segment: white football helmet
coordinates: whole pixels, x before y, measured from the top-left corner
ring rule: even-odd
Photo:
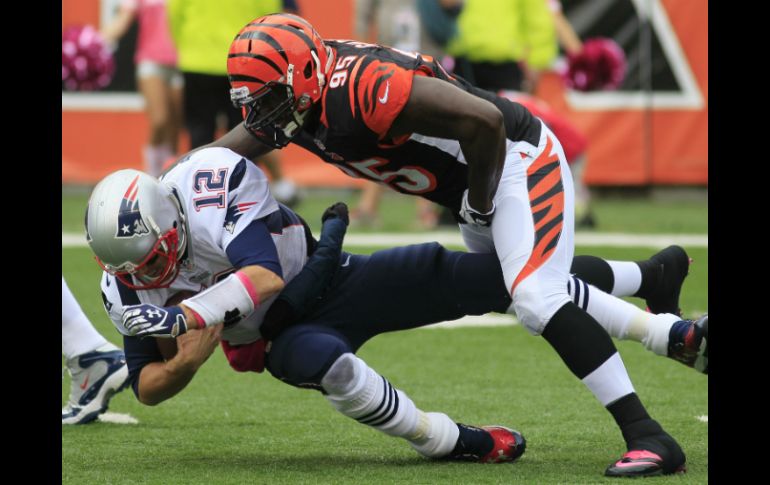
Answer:
[[[132,289],[147,289],[168,287],[177,276],[180,268],[178,258],[183,254],[186,240],[185,217],[179,201],[171,188],[146,173],[131,169],[116,171],[105,178],[94,188],[88,203],[85,220],[86,238],[101,267]]]

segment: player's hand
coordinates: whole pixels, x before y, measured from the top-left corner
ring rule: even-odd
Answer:
[[[177,352],[176,357],[179,361],[180,365],[190,366],[193,370],[197,370],[212,354],[219,344],[223,328],[223,323],[199,330],[193,329],[176,339],[177,347]]]
[[[142,304],[127,306],[124,310],[122,316],[122,322],[125,329],[133,336],[143,337],[150,336],[168,338],[175,338],[180,335],[184,334],[187,330],[187,324],[183,310],[180,306],[162,307],[150,304]]]
[[[462,200],[461,207],[459,214],[463,221],[467,223],[483,227],[489,227],[491,224],[495,210],[494,202],[492,202],[492,208],[486,213],[479,212],[471,207],[468,200],[468,188],[464,192]]]
[[[347,205],[343,202],[337,202],[325,210],[322,216],[322,223],[329,219],[334,218],[338,218],[342,220],[347,227],[349,224],[349,214]]]

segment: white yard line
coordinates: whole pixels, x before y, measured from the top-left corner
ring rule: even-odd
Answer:
[[[101,422],[119,424],[137,424],[140,422],[138,420],[129,414],[117,413],[110,412],[106,412],[98,416],[98,420]]]
[[[688,235],[672,234],[663,234],[651,235],[616,233],[577,233],[576,238],[576,244],[590,246],[629,247],[644,247],[658,249],[674,244],[690,247],[708,247],[708,236],[693,234]],[[451,232],[433,232],[431,233],[386,233],[348,234],[345,239],[345,246],[390,247],[436,241],[444,245],[462,247],[463,243],[459,233]],[[494,327],[499,326],[510,326],[518,324],[516,318],[510,315],[488,314],[480,316],[467,316],[457,320],[430,325],[424,328]],[[62,233],[62,247],[87,247],[84,234]]]
[[[689,247],[708,248],[708,235],[698,234],[651,234],[607,233],[587,233],[577,232],[575,238],[575,244],[579,246],[639,247],[658,249],[674,244]],[[389,247],[398,246],[436,241],[443,245],[464,247],[460,232],[442,232],[411,233],[353,233],[345,236],[345,247],[359,246],[370,247]],[[85,234],[75,233],[62,233],[62,247],[86,247]]]
[[[466,316],[456,320],[437,323],[422,328],[442,329],[449,328],[476,327],[490,327],[511,326],[519,324],[517,320],[513,315],[491,314],[476,316]]]

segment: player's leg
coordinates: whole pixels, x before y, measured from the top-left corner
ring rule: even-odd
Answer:
[[[648,414],[635,392],[623,363],[610,337],[597,321],[572,301],[567,292],[567,284],[574,246],[574,218],[572,178],[559,143],[545,127],[545,131],[535,156],[518,163],[507,162],[495,200],[497,208],[492,228],[494,245],[502,267],[505,282],[512,295],[512,308],[524,326],[534,334],[541,334],[557,352],[571,371],[585,384],[612,415],[622,432],[629,452],[654,454],[659,458],[634,471],[639,474],[671,473],[684,465],[684,455],[678,445]]]
[[[447,320],[453,320],[466,315],[478,315],[490,312],[505,312],[511,303],[497,255],[487,253],[469,253],[450,251],[435,243],[428,243],[377,251],[369,257],[353,256],[350,264],[341,271],[345,276],[338,292],[330,297],[334,302],[326,308],[339,308],[344,311],[332,319],[342,326],[356,325],[351,334],[355,349],[373,336],[384,332],[408,329]],[[695,323],[670,314],[655,315],[641,310],[629,303],[588,286],[580,280],[569,278],[567,285],[570,297],[600,323],[612,337],[638,341],[657,354],[671,357],[693,366],[702,342],[701,332],[690,335],[686,340],[687,332],[677,330],[698,329]],[[375,321],[367,317],[373,314],[379,316]]]
[[[611,336],[619,339],[637,341],[656,354],[669,357],[696,369],[700,372],[708,374],[708,314],[694,320],[686,320],[679,316],[668,313],[655,314],[644,311],[632,304],[602,291],[576,277],[572,277],[568,284],[568,291],[574,302],[594,317]]]
[[[128,372],[124,353],[95,330],[77,302],[62,277],[62,348],[72,380],[69,402],[62,410],[62,424],[84,424],[94,420],[98,415],[106,410],[111,396],[122,389],[126,383]]]
[[[164,163],[173,155],[172,146],[168,141],[172,121],[169,101],[170,89],[166,80],[167,75],[162,65],[152,62],[144,61],[137,66],[137,83],[145,102],[145,110],[149,126],[150,133],[148,143],[144,148],[144,161],[145,171],[155,177],[160,175]]]
[[[316,319],[322,319],[346,334],[354,351],[374,336],[382,333],[409,329],[444,321],[457,319],[467,315],[481,315],[492,311],[505,312],[511,302],[504,284],[496,255],[487,253],[472,254],[447,250],[437,243],[426,243],[377,251],[369,256],[349,255],[333,280],[333,289],[327,292],[322,308],[316,312]]]
[[[290,328],[273,341],[267,357],[267,367],[273,376],[295,386],[321,390],[332,406],[341,413],[389,435],[404,438],[422,455],[432,458],[483,461],[513,461],[525,451],[525,441],[519,433],[502,427],[479,428],[455,423],[446,414],[421,411],[403,390],[397,389],[384,377],[380,375],[354,354],[346,337],[341,333],[328,327],[301,324]]]
[[[212,80],[216,77],[198,73],[184,72],[184,103],[183,107],[184,125],[189,134],[191,150],[214,141],[215,135],[218,98],[212,91]]]
[[[168,84],[169,94],[168,98],[169,110],[171,114],[167,134],[167,141],[170,145],[173,153],[177,155],[179,142],[179,136],[183,127],[184,119],[183,107],[184,105],[184,75],[176,69],[169,69]]]
[[[614,296],[635,296],[645,299],[651,313],[663,313],[680,314],[679,297],[682,285],[689,269],[690,259],[685,250],[679,246],[673,245],[662,250],[646,260],[635,262],[606,260],[593,256],[574,256],[572,263],[571,272],[581,279]]]

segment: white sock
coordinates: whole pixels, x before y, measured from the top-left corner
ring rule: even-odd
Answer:
[[[351,353],[345,353],[337,359],[320,382],[327,393],[326,397],[333,407],[343,414],[392,436],[406,438],[419,453],[431,457],[440,457],[448,455],[453,449],[459,436],[459,430],[454,422],[446,415],[439,413],[425,413],[418,409],[405,393],[395,388],[362,360]]]
[[[605,407],[609,404],[628,394],[635,392],[622,360],[619,353],[615,352],[609,359],[583,379],[582,381]]]
[[[92,351],[108,343],[106,339],[96,330],[85,315],[69,289],[65,281],[62,276],[62,352],[67,359]]]
[[[145,171],[154,177],[158,177],[162,171],[164,164],[169,158],[173,156],[173,153],[169,144],[165,143],[158,145],[148,145],[144,147],[144,153]]]
[[[674,323],[682,319],[674,314],[654,314],[643,311],[634,305],[621,299],[606,293],[593,286],[589,285],[573,276],[568,286],[569,293],[575,303],[596,319],[603,328],[613,337],[623,340],[630,340],[641,342],[645,347],[656,354],[666,356],[668,352],[668,342],[669,332]]]
[[[617,296],[632,296],[640,289],[642,281],[642,276],[640,266],[633,262],[617,261],[611,261],[607,261],[613,271],[614,279],[614,285],[611,294]]]

